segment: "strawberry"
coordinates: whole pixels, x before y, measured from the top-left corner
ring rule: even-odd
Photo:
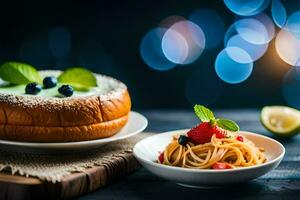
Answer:
[[[194,111],[196,115],[202,122],[202,123],[188,131],[187,134],[190,139],[196,144],[202,144],[207,143],[211,141],[211,137],[215,134],[216,138],[221,139],[226,137],[226,130],[234,132],[239,131],[239,126],[233,121],[228,119],[220,118],[221,119],[215,118],[215,117],[212,111],[204,106],[195,104],[197,105],[194,106]]]
[[[217,162],[211,166],[213,167],[211,168],[216,169],[232,169],[232,166],[226,163],[218,162]]]
[[[214,126],[214,132],[216,136],[216,138],[221,139],[226,137],[226,130],[224,130],[218,127],[219,126]]]
[[[204,122],[202,123],[201,123],[197,126],[193,128],[187,132],[188,137],[192,139],[193,142],[197,144],[201,144],[206,143],[210,141],[213,134],[213,128],[209,122]]]
[[[210,142],[211,138],[213,135],[213,134],[217,135],[215,136],[220,139],[225,137],[226,134],[224,130],[221,129],[214,125],[210,125],[212,124],[209,122],[203,122],[197,126],[193,128],[189,131],[187,133],[188,137],[192,139],[192,141],[196,144],[202,144]]]
[[[159,162],[162,163],[164,162],[164,152],[161,152],[158,157]]]

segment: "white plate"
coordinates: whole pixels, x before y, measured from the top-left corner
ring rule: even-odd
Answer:
[[[131,110],[128,121],[124,128],[112,137],[94,140],[88,141],[73,142],[55,143],[45,143],[23,142],[10,141],[4,140],[0,140],[0,149],[6,149],[19,151],[28,150],[30,151],[35,150],[36,153],[41,152],[55,150],[83,150],[98,147],[107,143],[116,141],[130,137],[135,135],[143,131],[147,126],[148,122],[146,118],[142,115],[136,112],[132,111]]]
[[[156,162],[159,152],[161,152],[171,140],[172,136],[175,134],[184,134],[189,130],[178,130],[159,134],[146,138],[136,144],[133,150],[134,155],[144,167],[154,174],[165,179],[173,181],[181,185],[189,187],[204,188],[220,187],[232,184],[240,183],[254,179],[265,174],[279,165],[285,153],[285,149],[282,144],[273,139],[269,138],[265,136],[253,133],[241,131],[240,134],[253,141],[257,146],[265,148],[265,153],[267,158],[267,162],[263,164],[254,166],[235,169],[222,170],[200,169],[190,169],[163,165]]]

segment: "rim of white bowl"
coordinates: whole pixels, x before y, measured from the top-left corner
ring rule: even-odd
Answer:
[[[157,133],[157,135],[154,135],[146,138],[136,143],[133,149],[133,154],[136,158],[141,160],[146,163],[153,165],[156,167],[181,171],[197,173],[201,172],[216,173],[224,173],[236,171],[241,171],[260,168],[266,166],[271,165],[279,161],[280,162],[284,156],[285,154],[285,148],[281,143],[276,140],[271,138],[264,135],[259,134],[247,131],[240,131],[243,135],[243,133],[257,137],[260,137],[264,139],[269,140],[277,144],[282,150],[281,154],[279,156],[272,160],[262,164],[257,165],[238,168],[232,169],[225,169],[227,170],[219,169],[202,169],[186,168],[173,166],[165,165],[151,161],[148,160],[138,156],[135,152],[136,152],[136,146],[145,140],[152,137],[158,137],[162,134],[169,134],[177,132],[186,132],[191,129],[178,129],[180,130],[175,130],[161,133]]]

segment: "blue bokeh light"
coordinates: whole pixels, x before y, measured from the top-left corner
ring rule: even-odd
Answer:
[[[70,53],[71,49],[71,35],[67,28],[62,27],[58,27],[49,31],[48,42],[50,50],[53,56],[57,58],[62,58],[66,56]]]
[[[286,10],[284,6],[280,0],[272,0],[271,11],[272,17],[276,25],[281,28],[285,25],[287,17],[287,15]]]
[[[223,20],[218,13],[214,10],[206,8],[196,9],[190,16],[189,19],[193,22],[197,24],[203,31],[205,35],[206,43],[205,49],[213,49],[217,47],[222,42],[225,31],[225,26]]]
[[[235,84],[240,83],[244,81],[251,75],[253,68],[253,62],[245,63],[241,63],[235,60],[240,59],[240,57],[244,57],[243,60],[251,60],[250,56],[247,52],[240,48],[236,47],[227,47],[221,51],[218,55],[215,62],[215,70],[220,79],[221,79],[225,82],[232,84]],[[236,56],[234,57],[236,58],[232,58],[232,55]]]
[[[230,25],[226,32],[224,36],[223,43],[226,48],[226,46],[227,44],[229,39],[233,36],[237,34],[237,32],[235,28],[235,23],[234,23]]]
[[[268,15],[264,13],[261,13],[259,14],[251,17],[257,20],[262,23],[267,31],[268,35],[268,39],[265,41],[267,41],[266,43],[271,41],[274,38],[275,34],[275,26],[272,20]]]
[[[225,5],[234,13],[238,15],[245,16],[250,16],[255,15],[263,11],[268,5],[270,1],[270,0],[229,0],[224,0]]]
[[[300,66],[300,53],[299,55],[300,49],[300,39],[296,37],[295,36],[295,35],[285,29],[281,29],[277,35],[275,42],[275,47],[278,54],[281,59],[290,65],[295,66]]]
[[[245,40],[239,35],[238,34],[233,36],[228,40],[226,47],[238,47],[246,51],[250,56],[252,60],[250,61],[255,61],[262,57],[266,51],[268,47],[268,43],[259,45],[254,44],[250,43]],[[244,59],[245,59],[245,57],[239,57],[239,61],[243,62],[241,63],[245,63],[249,62],[247,56],[246,56],[246,60],[241,60]]]
[[[293,13],[288,17],[286,24],[287,25],[283,28],[287,29],[290,32],[294,34],[294,36],[295,36],[300,39],[300,11],[297,11]]]
[[[205,48],[206,44],[206,37],[203,31],[199,26],[194,23],[190,21],[188,21],[187,24],[187,26],[189,30],[189,34],[186,36],[188,37],[190,33],[192,41],[190,42],[194,42],[196,45],[196,47],[192,47],[196,50],[201,54]]]
[[[151,30],[146,34],[142,40],[140,47],[140,51],[142,58],[147,65],[153,69],[163,71],[171,69],[176,66],[176,64],[168,60],[165,56],[162,50],[162,39],[167,29],[163,28],[156,28]]]
[[[264,13],[260,13],[260,14],[250,17],[245,18],[243,17],[237,17],[237,21],[230,25],[225,34],[223,42],[224,42],[224,46],[226,46],[229,39],[233,36],[237,34],[240,34],[244,40],[248,41],[250,43],[258,45],[265,44],[269,42],[274,38],[275,34],[275,28],[274,24],[269,16]],[[254,38],[258,35],[260,37],[258,38]],[[239,33],[237,30],[238,27]],[[262,30],[262,32],[258,31]],[[261,37],[260,41],[259,40]]]
[[[188,48],[187,51],[188,54],[184,60],[180,62],[176,62],[176,63],[185,65],[193,62],[200,57],[205,47],[206,42],[205,40],[205,36],[201,28],[196,24],[190,21],[186,20],[185,21],[181,21],[172,25],[168,30],[163,37],[163,42],[165,39],[165,37],[168,37],[168,32],[172,31],[171,30],[176,32],[180,34],[185,40]],[[177,39],[177,41],[173,43],[169,42],[170,48],[168,48],[170,51],[178,51],[178,53],[175,52],[173,55],[171,52],[169,55],[165,53],[167,49],[163,46],[163,53],[164,51],[166,57],[169,58],[171,54],[174,56],[176,55],[180,55],[181,51],[183,53],[186,51],[182,50],[175,50],[175,48],[179,48],[178,45],[182,44],[182,49],[185,49],[185,44],[180,40],[182,39]],[[180,58],[175,58],[169,60],[173,62],[176,61],[180,61],[183,56]],[[171,49],[172,45],[173,46],[173,50]]]
[[[187,57],[188,57],[189,49],[188,45],[184,37],[180,34],[172,29],[168,29],[164,35],[162,39],[162,50],[167,59],[174,63],[179,64],[184,63]]]
[[[294,67],[290,69],[285,75],[282,82],[282,93],[286,102],[289,104],[287,105],[300,109],[300,70],[298,67]]]
[[[235,24],[235,28],[239,35],[245,40],[251,43],[256,44],[264,44],[269,42],[270,41],[269,34],[266,27],[265,28],[264,24],[257,20],[253,18],[246,18],[237,21],[233,24]]]
[[[244,64],[247,64],[253,62],[251,56],[246,51],[239,47],[231,46],[225,48],[226,53],[230,58],[236,62]]]

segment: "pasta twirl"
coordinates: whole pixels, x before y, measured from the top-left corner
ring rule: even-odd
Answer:
[[[187,168],[204,169],[210,169],[215,163],[220,162],[225,163],[231,167],[229,168],[235,168],[251,166],[261,164],[266,162],[266,158],[264,154],[264,149],[255,146],[253,142],[245,138],[241,141],[238,140],[235,134],[228,137],[222,138],[220,139],[213,135],[210,142],[196,145],[191,142],[186,143],[186,145],[182,145],[178,143],[178,136],[173,136],[172,142],[168,144],[163,153],[163,160],[162,164]]]

